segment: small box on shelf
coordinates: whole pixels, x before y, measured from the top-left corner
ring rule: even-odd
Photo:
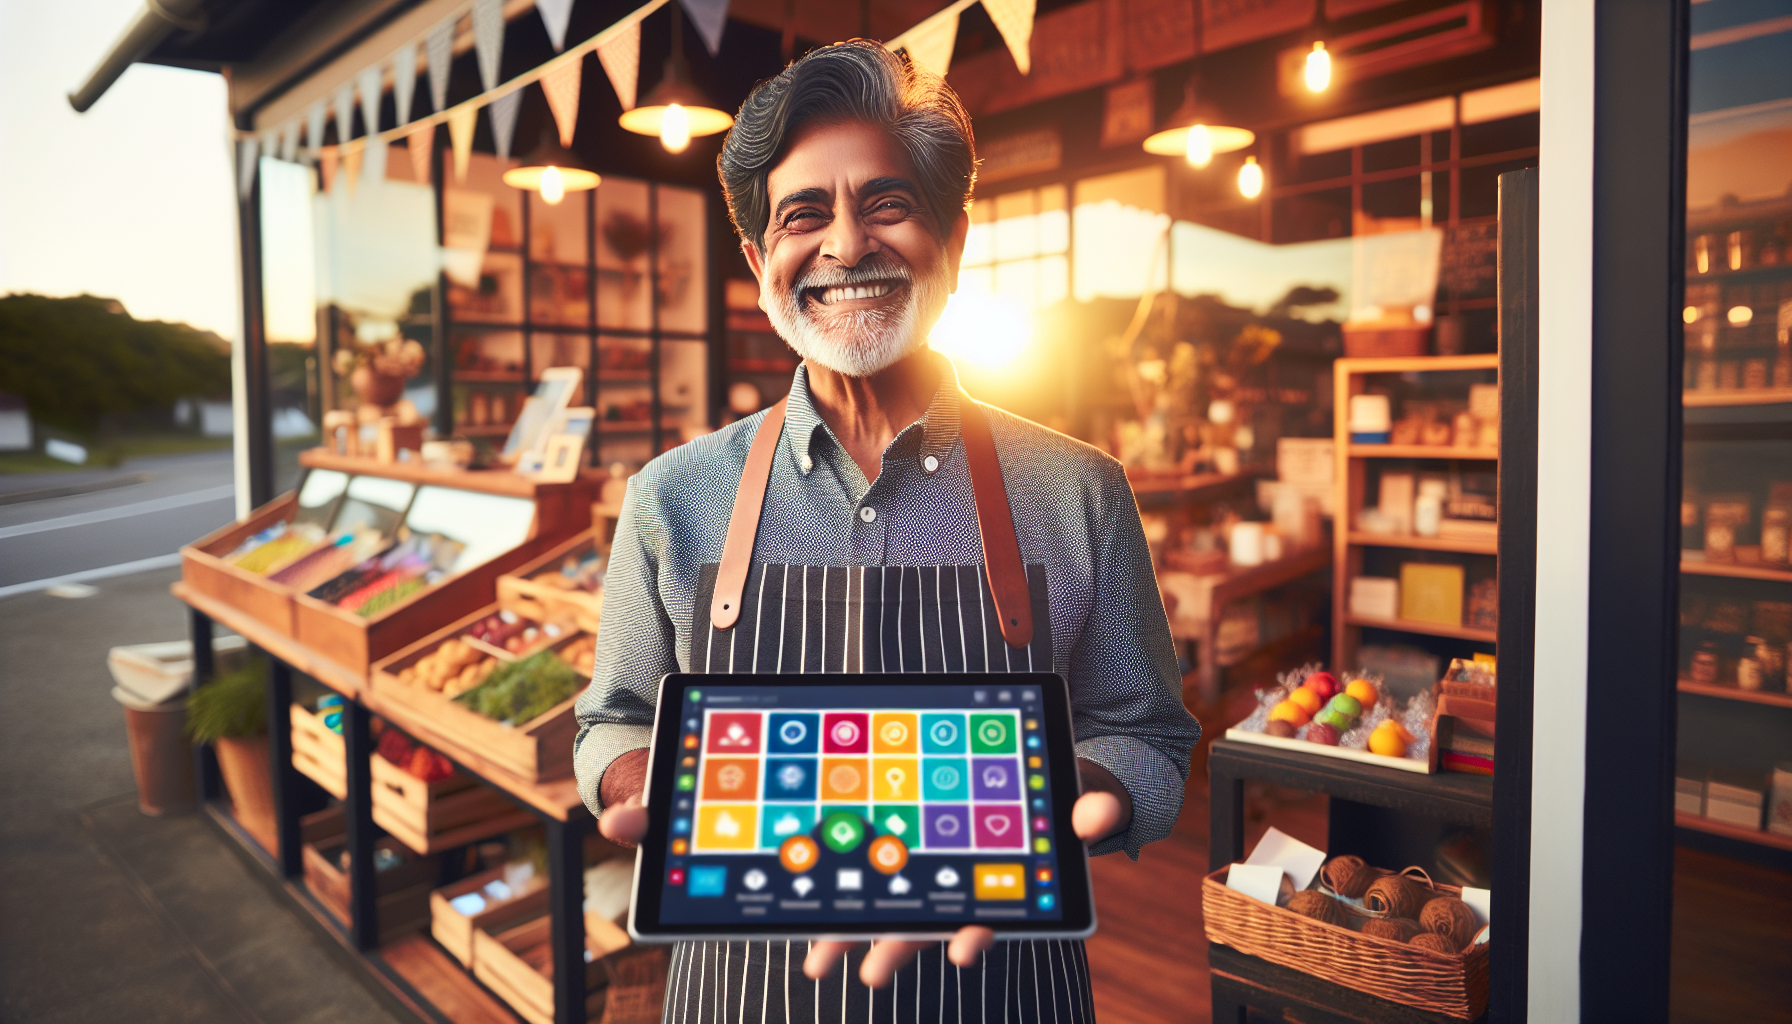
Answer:
[[[1780,762],[1774,766],[1767,815],[1767,830],[1777,835],[1792,836],[1792,762]]]
[[[324,714],[315,712],[295,702],[290,709],[292,759],[295,769],[313,781],[338,800],[346,799],[345,745],[341,736],[324,724]]]
[[[1705,790],[1707,770],[1701,766],[1683,763],[1677,767],[1675,783],[1675,813],[1703,817],[1705,808]]]
[[[1463,625],[1464,571],[1461,566],[1423,563],[1405,563],[1401,565],[1400,588],[1400,619],[1455,627]]]
[[[497,589],[500,604],[536,621],[569,624],[592,633],[596,632],[601,614],[603,569],[607,562],[608,542],[594,529],[576,535],[559,546],[499,578]]]
[[[625,932],[613,923],[589,913],[585,915],[587,1019],[613,1024],[659,1021],[668,961],[664,947],[636,947]],[[531,1024],[553,1024],[554,975],[550,943],[550,919],[545,913],[532,919],[495,930],[481,928],[474,931],[473,969],[475,976]]]
[[[1400,581],[1394,578],[1360,576],[1350,579],[1349,600],[1350,615],[1379,619],[1394,619],[1399,617],[1400,601]]]
[[[391,837],[383,837],[375,843],[375,889],[381,945],[422,928],[429,921],[429,894],[437,872],[436,858],[412,853]],[[350,886],[345,820],[341,808],[329,808],[301,819],[302,857],[307,888],[345,926],[349,921]]]
[[[501,867],[474,874],[429,893],[431,936],[466,967],[473,968],[475,953],[474,936],[475,930],[502,931],[514,922],[537,916],[547,907],[548,889],[545,883],[518,894],[504,880],[505,870]],[[470,896],[478,897],[470,907],[465,899]]]
[[[503,793],[459,772],[449,778],[432,781],[421,780],[375,754],[371,761],[373,780],[372,815],[375,823],[417,853],[430,853],[459,846],[535,823],[532,812],[518,808]]]
[[[1714,767],[1709,774],[1705,789],[1705,818],[1736,827],[1761,830],[1766,806],[1766,785],[1764,777],[1756,773]]]

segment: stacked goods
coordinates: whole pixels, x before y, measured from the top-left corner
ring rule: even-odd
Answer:
[[[1495,666],[1490,662],[1454,659],[1438,687],[1436,734],[1439,746],[1439,767],[1444,770],[1483,775],[1493,775],[1495,714],[1497,692]]]
[[[376,531],[365,530],[341,535],[270,575],[271,580],[301,591],[310,591],[346,572],[358,564],[383,553],[388,547],[389,541]]]
[[[246,571],[262,575],[271,575],[313,551],[324,539],[322,530],[312,525],[295,525],[282,520],[248,538],[235,550],[225,557],[225,561]]]
[[[441,579],[457,557],[463,545],[438,535],[413,535],[379,556],[368,559],[310,591],[311,596],[368,618],[375,616]]]
[[[1428,757],[1434,701],[1431,694],[1421,694],[1400,707],[1387,693],[1380,677],[1361,673],[1346,673],[1344,681],[1312,664],[1279,676],[1278,686],[1258,693],[1259,705],[1251,715],[1227,733],[1231,738],[1257,742],[1259,737],[1283,741],[1297,741],[1323,748],[1356,751],[1379,757],[1424,763]]]

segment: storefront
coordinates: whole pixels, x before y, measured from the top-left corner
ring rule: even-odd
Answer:
[[[1789,19],[1731,0],[1641,8],[1533,0],[1338,0],[808,5],[753,2],[626,5],[427,0],[356,5],[153,5],[75,102],[85,106],[133,59],[228,69],[238,145],[245,324],[239,347],[243,518],[190,547],[180,595],[201,632],[221,623],[269,654],[271,809],[257,824],[232,811],[214,759],[200,753],[213,815],[318,926],[358,954],[372,984],[423,1017],[654,1019],[666,965],[615,929],[619,852],[598,839],[570,778],[571,689],[505,720],[454,698],[529,671],[572,687],[601,611],[603,558],[626,477],[655,455],[782,398],[797,364],[763,312],[714,177],[720,139],[701,124],[816,43],[859,35],[887,40],[946,75],[973,117],[981,162],[958,290],[933,336],[972,394],[1103,448],[1127,466],[1203,741],[1188,790],[1206,824],[1204,861],[1157,885],[1203,893],[1207,954],[1181,1004],[1332,1019],[1665,1020],[1692,1019],[1713,984],[1750,1007],[1749,955],[1714,968],[1706,937],[1754,918],[1675,893],[1738,862],[1777,876],[1792,868],[1788,527],[1792,506],[1788,149]],[[1393,871],[1414,864],[1476,912],[1468,943],[1423,953],[1240,895],[1228,872],[1277,823],[1322,849]],[[1262,787],[1300,794],[1306,816],[1279,821]],[[1321,665],[1362,690],[1299,687]],[[692,117],[688,137],[662,123],[672,98]]]

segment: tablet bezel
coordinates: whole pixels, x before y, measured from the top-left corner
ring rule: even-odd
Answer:
[[[1056,673],[895,673],[856,678],[837,673],[731,674],[672,673],[662,677],[653,731],[644,801],[649,810],[649,828],[637,852],[628,930],[631,936],[642,942],[713,940],[830,939],[863,940],[887,937],[910,939],[950,938],[960,926],[986,925],[1002,938],[1088,938],[1095,930],[1094,900],[1086,847],[1073,831],[1072,810],[1080,791],[1067,683]],[[1049,777],[1062,919],[1057,921],[992,922],[966,919],[943,931],[937,918],[902,922],[877,921],[819,932],[808,921],[782,928],[756,925],[750,930],[717,932],[712,925],[658,924],[660,900],[667,869],[670,816],[653,812],[672,803],[684,692],[691,684],[701,688],[768,686],[807,687],[852,685],[965,686],[981,683],[1000,688],[1037,687],[1041,694],[1041,726],[1046,735],[1046,768]],[[673,690],[679,705],[670,716],[664,712]]]

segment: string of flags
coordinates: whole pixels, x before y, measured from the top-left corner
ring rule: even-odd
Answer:
[[[238,191],[245,201],[253,189],[259,156],[317,165],[327,191],[341,174],[351,190],[363,173],[376,182],[384,177],[390,143],[405,141],[416,180],[427,180],[436,126],[447,124],[455,179],[465,180],[479,111],[486,108],[495,148],[501,160],[509,157],[524,88],[539,81],[554,117],[562,146],[570,147],[578,113],[584,56],[595,53],[625,112],[636,107],[642,20],[674,0],[650,0],[595,35],[569,49],[564,45],[574,0],[534,0],[557,56],[504,82],[499,81],[505,31],[504,0],[471,0],[416,39],[408,40],[384,58],[353,75],[284,123],[239,137]],[[943,76],[949,68],[960,14],[975,3],[983,3],[1023,75],[1030,71],[1029,52],[1036,0],[958,0],[886,43],[891,49],[905,49],[914,63]],[[470,20],[482,93],[451,107],[446,102],[456,29],[463,19]],[[711,54],[718,52],[730,0],[677,0]],[[398,123],[381,125],[381,96],[389,67]],[[430,112],[413,118],[420,62],[426,74]],[[326,126],[333,120],[337,142],[325,145]],[[354,138],[354,118],[358,105],[364,134]]]

